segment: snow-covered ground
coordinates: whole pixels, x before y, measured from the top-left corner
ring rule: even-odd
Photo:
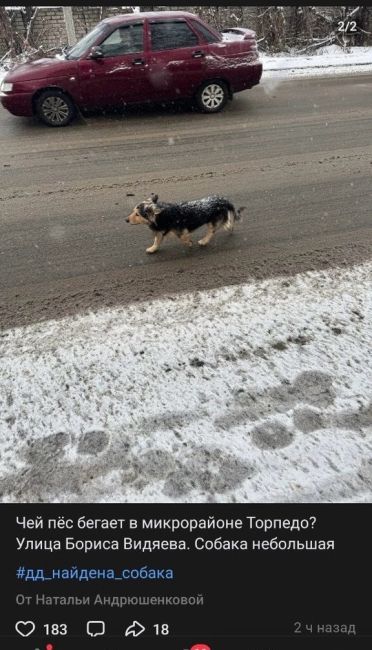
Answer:
[[[340,74],[350,74],[354,72],[368,72],[372,71],[372,47],[352,47],[345,49],[336,45],[320,48],[313,54],[303,54],[293,53],[293,55],[283,54],[268,55],[263,53],[260,56],[263,63],[264,73],[265,77],[281,77],[286,78],[296,76],[316,76]]]
[[[6,74],[7,72],[1,65],[0,68],[0,85],[2,81],[2,80]]]
[[[0,336],[0,441],[1,463],[0,492],[4,501],[112,501],[143,502],[176,501],[267,502],[372,501],[372,301],[371,292],[372,262],[358,267],[314,272],[181,296],[54,321],[3,332]]]

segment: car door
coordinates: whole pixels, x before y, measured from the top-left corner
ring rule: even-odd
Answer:
[[[103,53],[103,58],[94,59],[86,58],[79,61],[79,72],[81,91],[84,107],[98,107],[136,102],[142,101],[148,81],[145,74],[146,66],[146,57],[144,49],[144,25],[141,21],[122,25],[118,27],[107,36],[102,42],[97,44]]]
[[[149,64],[147,72],[154,96],[157,100],[174,100],[180,98],[192,96],[203,80],[205,72],[205,52],[201,44],[201,39],[184,19],[154,19],[149,21]]]

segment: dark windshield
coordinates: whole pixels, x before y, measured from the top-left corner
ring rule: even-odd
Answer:
[[[71,48],[66,56],[66,59],[79,59],[83,55],[86,50],[96,42],[100,35],[104,35],[107,30],[107,25],[99,24],[90,32],[79,41],[76,45]]]

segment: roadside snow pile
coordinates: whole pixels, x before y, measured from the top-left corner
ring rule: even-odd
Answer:
[[[321,48],[313,54],[295,54],[291,55],[285,54],[268,55],[263,53],[260,56],[263,66],[265,76],[275,76],[280,75],[284,77],[293,76],[311,76],[332,74],[342,74],[356,72],[367,72],[372,71],[372,47],[351,47],[345,49],[336,45]]]
[[[334,60],[342,64],[353,63],[372,63],[372,47],[357,47],[343,48],[340,46],[335,44],[320,48],[316,51],[315,56],[324,58],[328,57],[331,65]]]
[[[109,501],[139,502],[176,501],[267,502],[372,501],[372,376],[371,371],[372,309],[371,286],[372,263],[357,267],[283,277],[83,315],[3,332],[0,338],[0,418],[1,493],[4,501]]]

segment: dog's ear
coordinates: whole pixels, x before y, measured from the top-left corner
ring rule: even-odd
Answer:
[[[160,214],[162,210],[158,207],[155,205],[149,205],[146,211],[149,221],[153,223],[156,223],[156,217]]]
[[[156,204],[158,201],[158,195],[154,193],[151,193],[150,200],[151,198],[152,202]]]

